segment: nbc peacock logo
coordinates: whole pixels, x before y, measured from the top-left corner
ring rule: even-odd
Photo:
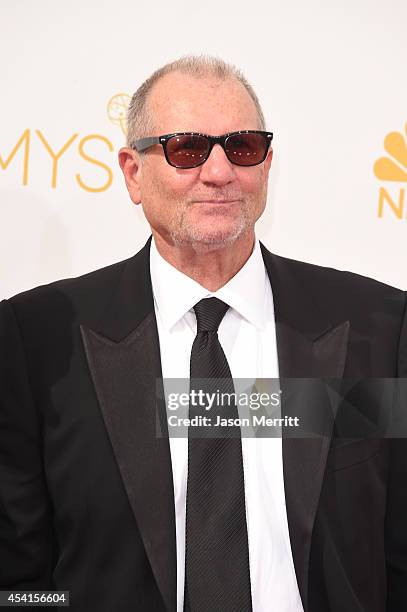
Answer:
[[[401,185],[407,182],[407,122],[404,128],[404,133],[395,131],[388,133],[384,140],[384,148],[387,155],[377,159],[374,165],[373,170],[375,175],[379,180],[391,184],[380,187],[378,205],[378,217],[383,219],[385,204],[387,204],[390,210],[397,219],[407,218],[407,210],[404,212],[405,196],[405,188]]]

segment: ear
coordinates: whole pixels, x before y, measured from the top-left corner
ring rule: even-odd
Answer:
[[[140,204],[141,200],[141,179],[142,165],[139,153],[132,149],[127,147],[124,147],[119,150],[118,157],[119,164],[123,173],[125,181],[130,197],[134,204]]]
[[[272,147],[270,147],[265,160],[264,163],[267,174],[268,175],[270,168],[273,156],[273,151]]]

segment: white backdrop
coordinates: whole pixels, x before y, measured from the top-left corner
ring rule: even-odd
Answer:
[[[130,204],[117,162],[117,149],[125,142],[120,123],[121,102],[158,66],[187,53],[211,53],[240,66],[254,86],[263,104],[269,127],[275,134],[268,209],[258,226],[258,234],[272,251],[297,259],[358,272],[406,289],[407,199],[405,192],[407,177],[407,91],[405,74],[407,7],[405,0],[336,0],[204,1],[158,0],[154,2],[83,0],[60,2],[48,0],[1,0],[0,9],[1,94],[0,99],[0,298],[58,278],[77,275],[129,256],[140,248],[149,232],[140,208]]]

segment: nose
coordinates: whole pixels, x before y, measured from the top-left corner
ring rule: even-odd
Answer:
[[[207,184],[211,184],[219,186],[225,185],[233,181],[235,177],[235,170],[233,164],[228,160],[224,151],[219,144],[215,144],[206,162],[201,166],[200,177],[201,181]]]

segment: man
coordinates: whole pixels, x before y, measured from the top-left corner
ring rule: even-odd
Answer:
[[[405,298],[402,292],[371,280],[274,256],[255,240],[254,227],[265,206],[272,151],[259,103],[251,87],[236,69],[212,58],[184,58],[159,70],[134,94],[129,112],[128,146],[118,156],[132,201],[142,206],[154,237],[131,259],[76,279],[62,281],[30,291],[2,303],[0,320],[2,360],[1,401],[0,584],[3,589],[70,590],[72,610],[122,611],[289,612],[399,612],[407,606],[406,463],[402,441],[376,438],[343,440],[325,419],[325,412],[339,409],[335,394],[317,402],[324,435],[297,438],[247,438],[243,435],[201,439],[157,436],[156,379],[217,377],[230,387],[231,378],[253,378],[358,380],[396,377]],[[362,405],[368,415],[376,400],[362,389]],[[302,411],[310,414],[316,407],[304,396]],[[166,423],[164,407],[159,423]]]

